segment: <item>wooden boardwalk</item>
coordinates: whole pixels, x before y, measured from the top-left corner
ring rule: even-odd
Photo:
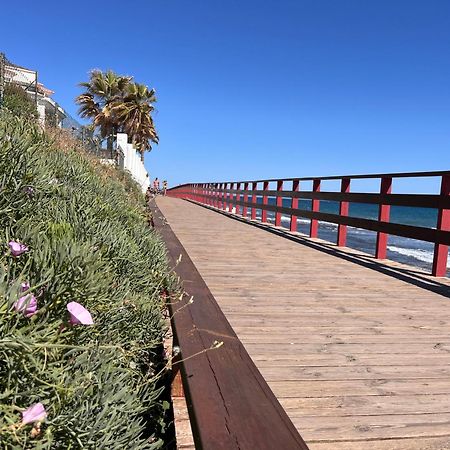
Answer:
[[[450,284],[448,279],[435,279],[396,263],[379,264],[369,256],[350,250],[337,251],[334,246],[320,241],[301,238],[296,242],[191,203],[173,198],[158,198],[157,204],[199,271],[240,339],[311,450],[402,449],[450,449]]]

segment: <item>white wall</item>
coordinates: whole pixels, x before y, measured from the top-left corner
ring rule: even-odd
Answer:
[[[121,166],[131,174],[133,178],[140,186],[143,192],[145,192],[150,184],[150,179],[140,156],[132,144],[128,144],[128,137],[126,133],[117,133],[117,149],[119,153],[119,165]]]

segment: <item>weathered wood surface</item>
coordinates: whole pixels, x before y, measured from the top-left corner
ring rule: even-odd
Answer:
[[[237,336],[184,248],[155,205],[151,202],[154,224],[166,244],[170,266],[183,281],[183,294],[178,298],[172,298],[168,305],[170,313],[174,343],[180,348],[181,361],[173,363],[172,368],[176,363],[180,370],[196,449],[233,450],[272,450],[277,447],[286,450],[307,450],[307,447],[293,423],[269,387]]]
[[[419,271],[397,263],[387,262],[385,268],[391,275],[383,273],[383,268],[369,256],[352,250],[340,250],[333,256],[333,245],[307,240],[302,243],[292,241],[183,200],[159,197],[157,204],[199,271],[241,341],[307,443],[311,450],[399,449],[450,449],[450,283],[448,279],[434,279]],[[347,259],[359,259],[365,264],[357,264]]]

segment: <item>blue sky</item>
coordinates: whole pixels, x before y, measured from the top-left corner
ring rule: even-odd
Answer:
[[[19,2],[4,2],[1,9],[0,47],[14,63],[39,70],[40,81],[56,92],[54,98],[73,115],[77,113],[73,100],[80,91],[76,83],[86,79],[91,68],[109,69],[134,76],[136,80],[155,88],[158,96],[156,123],[162,142],[146,157],[146,165],[152,177],[167,178],[171,185],[181,182],[405,171],[449,170],[450,154],[450,2],[446,0],[267,0],[263,1],[247,0],[151,0],[98,2],[82,0],[75,2],[23,0]]]

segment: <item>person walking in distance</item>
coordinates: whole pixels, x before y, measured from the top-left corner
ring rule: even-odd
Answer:
[[[155,194],[158,194],[160,189],[160,185],[158,177],[156,177],[153,183],[153,186]]]
[[[165,197],[167,190],[167,180],[164,180],[163,183],[163,194]]]

